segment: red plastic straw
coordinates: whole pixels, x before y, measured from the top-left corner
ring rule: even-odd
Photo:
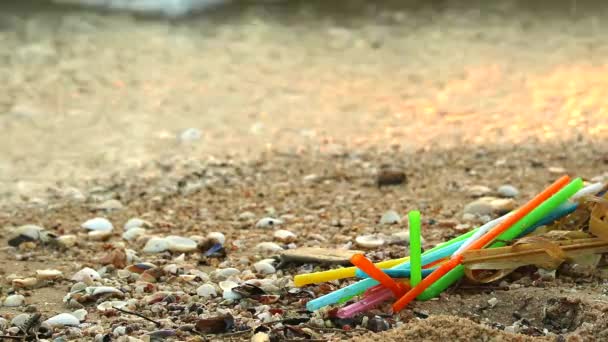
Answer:
[[[379,282],[385,287],[391,290],[396,298],[401,297],[409,289],[404,284],[396,282],[368,259],[364,255],[360,254],[355,254],[350,258],[351,263],[356,266],[364,272],[370,277]]]
[[[480,249],[484,247],[542,203],[569,183],[571,177],[563,176],[552,184],[510,216],[501,223],[488,232],[470,245],[466,250]],[[461,263],[463,256],[460,254],[453,257],[447,262],[439,267],[433,272],[422,280],[419,284],[410,290],[393,304],[393,312],[399,312],[431,285],[451,270]]]

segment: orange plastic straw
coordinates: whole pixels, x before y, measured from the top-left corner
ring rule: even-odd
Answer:
[[[541,204],[569,183],[571,177],[563,176],[552,184],[510,216],[502,222],[470,245],[466,250],[481,249]],[[461,263],[462,259],[462,254],[458,254],[444,264],[440,266],[433,272],[422,280],[421,282],[410,290],[393,304],[393,312],[399,312],[431,285],[455,267]]]
[[[356,266],[364,272],[370,277],[379,282],[385,287],[391,290],[396,298],[401,297],[409,289],[403,283],[399,283],[395,281],[374,264],[362,254],[355,254],[350,258],[351,263]]]

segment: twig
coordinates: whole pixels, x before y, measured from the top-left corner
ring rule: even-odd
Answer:
[[[162,326],[161,325],[161,323],[143,315],[135,312],[129,311],[115,307],[111,307],[114,309],[120,312],[127,314],[133,315],[141,318],[153,323],[158,327]]]

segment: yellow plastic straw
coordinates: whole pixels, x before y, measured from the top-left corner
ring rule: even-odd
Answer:
[[[341,279],[355,277],[357,268],[355,267],[348,267],[344,268],[336,269],[326,271],[304,274],[299,274],[294,277],[294,283],[296,287],[301,287],[309,284],[313,284],[331,281]],[[382,269],[390,268],[403,263],[409,260],[409,257],[402,258],[384,261],[374,264],[378,267]]]

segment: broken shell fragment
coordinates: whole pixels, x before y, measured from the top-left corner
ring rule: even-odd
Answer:
[[[278,230],[274,232],[274,238],[279,241],[286,243],[290,243],[295,241],[297,238],[296,234],[290,231],[286,230]]]
[[[138,263],[126,267],[125,269],[129,271],[129,272],[136,273],[140,274],[149,269],[156,268],[157,266],[151,263]]]
[[[58,270],[49,269],[47,270],[37,270],[36,273],[36,278],[40,280],[54,280],[63,277],[63,273],[62,272]]]
[[[396,224],[401,222],[401,218],[397,212],[393,210],[389,210],[382,215],[380,220],[380,224],[389,225]]]
[[[125,223],[123,227],[125,231],[127,231],[136,228],[141,228],[150,227],[151,225],[150,223],[142,219],[138,218],[131,218]]]
[[[122,309],[122,308],[126,307],[128,303],[125,301],[105,301],[100,304],[96,307],[98,311],[102,312],[116,308]]]
[[[45,323],[50,325],[52,327],[75,326],[77,326],[80,324],[80,320],[71,314],[67,313],[63,313],[52,317],[45,321]]]
[[[199,286],[196,291],[197,295],[204,298],[208,298],[217,296],[217,292],[215,287],[211,284],[204,284],[200,286]]]
[[[161,253],[165,251],[169,250],[169,243],[166,239],[158,237],[151,237],[147,242],[143,249],[143,252],[148,253]]]
[[[87,267],[77,272],[72,276],[71,280],[79,282],[83,282],[85,283],[93,281],[100,280],[101,278],[100,274],[95,270]]]
[[[15,288],[31,288],[37,285],[38,281],[36,278],[30,277],[31,278],[16,279],[12,280],[11,285]]]
[[[256,245],[256,250],[263,252],[276,252],[284,250],[281,246],[273,242],[263,242]]]
[[[71,313],[71,315],[77,318],[81,322],[85,320],[88,313],[85,309],[80,309]]]
[[[386,241],[382,238],[376,235],[364,235],[362,236],[358,236],[355,241],[358,246],[365,248],[371,249],[380,247],[384,245]]]
[[[191,252],[197,250],[197,242],[191,239],[179,236],[169,236],[165,238],[169,244],[169,249],[173,252]]]
[[[122,234],[122,238],[128,241],[132,241],[145,234],[146,230],[140,227],[136,227],[134,228],[129,229]]]
[[[268,274],[272,274],[276,272],[276,270],[273,265],[267,262],[266,262],[261,261],[254,264],[254,269],[255,269],[257,273],[265,275]]]

